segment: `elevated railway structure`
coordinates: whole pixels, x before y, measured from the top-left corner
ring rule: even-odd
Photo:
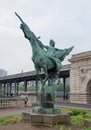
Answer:
[[[3,88],[3,93],[4,97],[5,95],[9,96],[11,95],[12,97],[12,91],[13,89],[13,94],[17,96],[19,95],[19,83],[23,82],[24,86],[23,84],[24,88],[24,91],[27,92],[27,90],[28,82],[30,81],[32,81],[30,82],[35,81],[35,90],[37,93],[38,87],[38,83],[39,81],[37,76],[35,72],[36,71],[31,71],[27,72],[21,73],[9,75],[8,76],[0,77],[0,94],[2,94],[2,90]],[[65,65],[63,65],[61,70],[60,71],[59,78],[63,78],[64,90],[64,96],[65,94],[65,90],[66,78],[70,77],[70,71],[71,65],[69,64]],[[41,71],[40,75],[43,79],[44,77],[44,73],[42,72]],[[64,97],[65,99],[65,96]]]

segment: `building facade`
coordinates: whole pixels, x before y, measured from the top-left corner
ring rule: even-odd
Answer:
[[[0,77],[7,76],[7,71],[3,70],[5,69],[0,69]]]

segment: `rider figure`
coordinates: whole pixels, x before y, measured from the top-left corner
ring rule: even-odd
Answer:
[[[58,74],[59,73],[61,68],[61,63],[60,59],[56,58],[55,55],[55,50],[56,52],[55,48],[55,44],[54,40],[51,39],[49,43],[50,46],[46,46],[42,44],[43,48],[46,48],[46,52],[48,57],[56,64],[56,68]]]

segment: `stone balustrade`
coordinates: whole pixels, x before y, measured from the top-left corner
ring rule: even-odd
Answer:
[[[15,107],[13,108],[18,107],[23,107],[27,104],[25,104],[26,100],[26,97],[18,97],[16,98],[0,98],[0,109],[5,108],[12,108]]]

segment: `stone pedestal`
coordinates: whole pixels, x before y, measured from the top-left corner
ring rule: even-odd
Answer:
[[[53,114],[42,114],[28,113],[23,112],[22,115],[23,119],[27,121],[30,121],[31,125],[43,125],[54,126],[56,124],[70,124],[70,115],[67,113]]]

